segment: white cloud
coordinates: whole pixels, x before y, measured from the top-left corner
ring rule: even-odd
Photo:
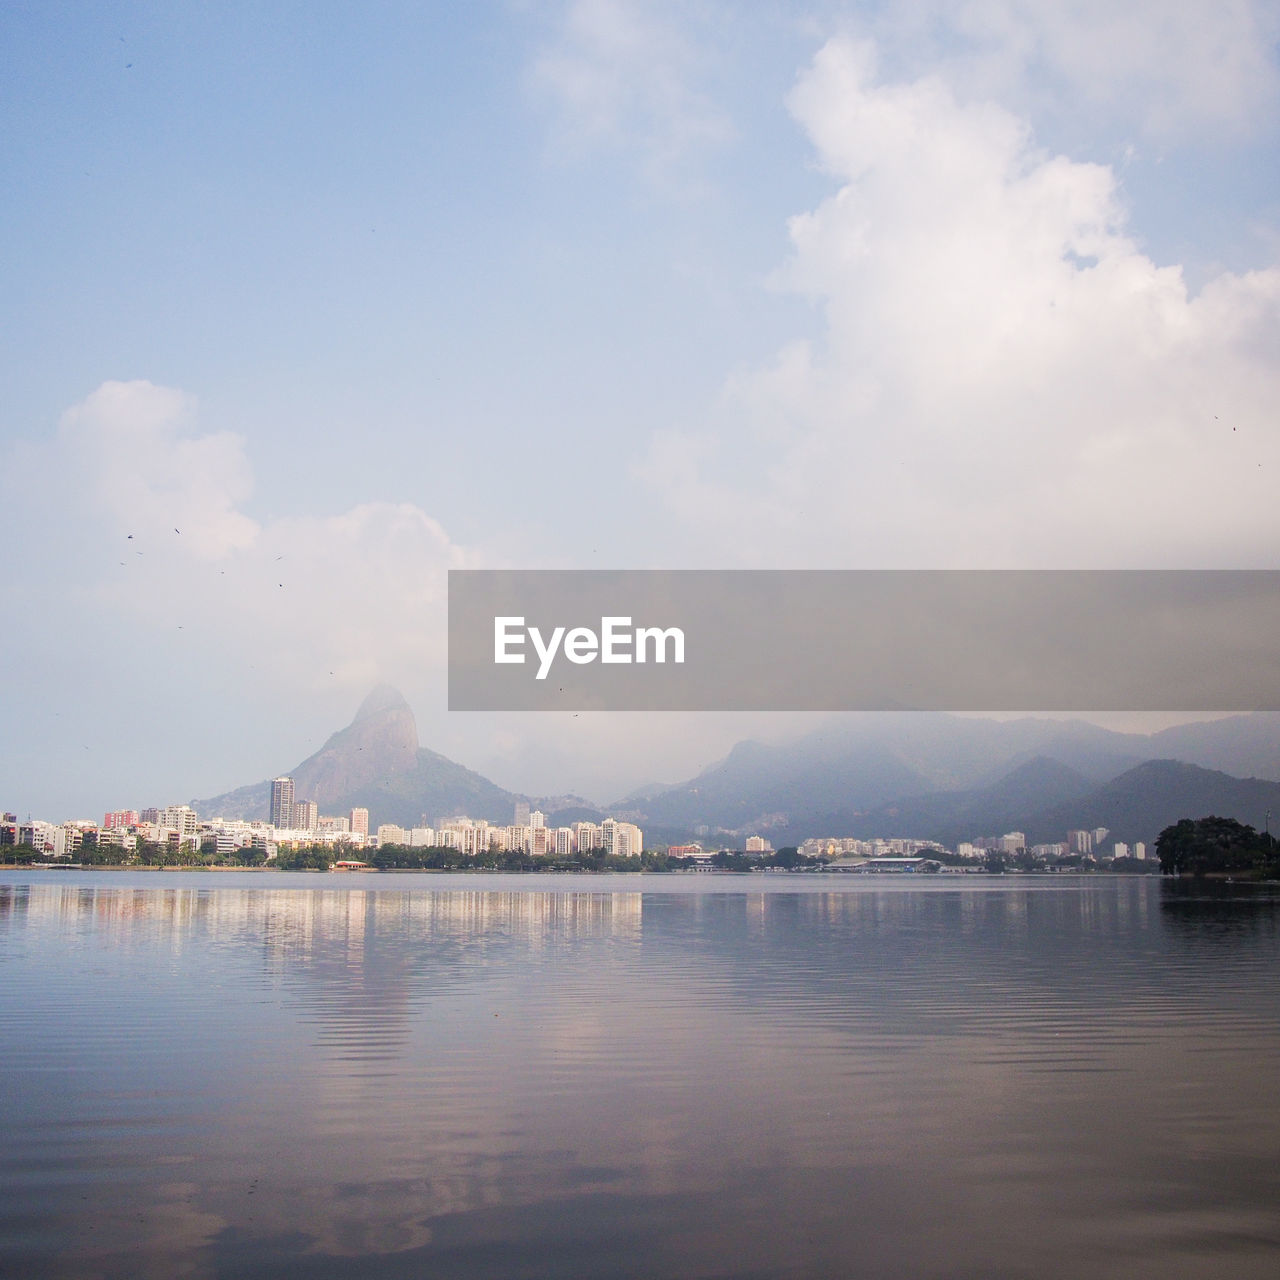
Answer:
[[[778,281],[812,298],[825,318],[822,341],[789,343],[768,367],[742,373],[729,384],[718,423],[702,432],[660,437],[646,468],[708,539],[726,554],[755,563],[1050,565],[1271,564],[1280,528],[1273,492],[1280,465],[1274,406],[1280,399],[1280,269],[1220,276],[1191,298],[1178,267],[1159,267],[1136,248],[1111,169],[1038,152],[1026,123],[997,105],[963,102],[936,76],[895,84],[878,79],[872,46],[838,38],[824,46],[795,89],[790,106],[839,190],[789,225],[793,252]],[[725,482],[746,460],[754,465],[749,483]]]
[[[700,83],[706,73],[707,51],[693,37],[690,8],[625,0],[570,0],[554,34],[533,63],[532,84],[558,107],[560,145],[573,152],[605,146],[637,151],[651,176],[667,182],[704,148],[723,141],[732,133],[727,115]]]
[[[180,391],[137,381],[105,383],[62,417],[57,456],[49,461],[53,491],[60,493],[71,513],[86,499],[109,521],[109,533],[91,523],[88,542],[103,549],[97,563],[99,597],[106,607],[120,606],[144,626],[187,629],[246,663],[273,670],[299,688],[340,685],[361,693],[381,678],[420,684],[430,672],[438,679],[445,658],[446,570],[476,563],[478,555],[453,543],[438,521],[409,503],[367,502],[332,516],[285,516],[256,521],[239,508],[253,491],[253,472],[241,436],[199,431],[194,399]]]
[[[987,96],[1024,103],[1030,109],[1064,110],[1123,120],[1125,129],[1165,142],[1193,134],[1273,132],[1280,85],[1274,51],[1280,32],[1280,9],[1268,0],[1012,0],[921,0],[889,6],[873,21],[876,33],[902,66],[922,70],[924,62],[943,72],[966,97]]]
[[[73,460],[81,482],[119,527],[148,540],[178,525],[190,551],[210,560],[252,546],[260,532],[256,523],[235,508],[252,494],[252,476],[240,437],[228,433],[198,434],[193,428],[194,402],[182,392],[141,381],[108,381],[62,416],[59,433],[65,459]]]

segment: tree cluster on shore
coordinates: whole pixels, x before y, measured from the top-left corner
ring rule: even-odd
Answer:
[[[328,843],[281,849],[269,863],[263,848],[246,846],[219,854],[212,842],[200,847],[189,841],[175,847],[163,842],[141,842],[131,851],[115,845],[83,845],[73,860],[83,866],[182,868],[221,867],[261,868],[286,871],[331,870],[337,861],[349,859],[362,861],[375,870],[503,871],[510,872],[674,872],[693,868],[695,861],[656,850],[627,856],[611,854],[601,847],[568,855],[533,856],[526,853],[492,850],[470,855],[448,846],[422,847],[390,844],[366,851]],[[739,871],[760,867],[791,869],[817,868],[821,861],[803,856],[791,847],[753,858],[741,852],[719,851],[706,860],[713,869]],[[18,865],[45,865],[50,860],[32,845],[17,845],[6,851],[0,860]]]
[[[1280,844],[1267,832],[1260,833],[1250,826],[1234,819],[1209,816],[1196,820],[1184,819],[1164,829],[1157,838],[1155,846],[1162,873],[1169,875],[1212,876],[1228,876],[1245,879],[1280,879]]]
[[[123,867],[132,866],[158,867],[199,867],[220,866],[252,868],[265,866],[267,858],[266,851],[260,847],[247,846],[219,855],[215,848],[197,846],[188,840],[176,848],[164,842],[146,842],[139,840],[135,849],[125,849],[117,845],[82,844],[70,860],[83,866]],[[0,861],[20,866],[47,864],[50,860],[46,854],[29,844],[20,844],[3,850]]]
[[[672,872],[690,869],[696,865],[694,860],[660,851],[649,851],[627,856],[611,854],[601,847],[565,855],[534,856],[521,852],[491,850],[477,854],[465,854],[451,847],[415,847],[389,844],[374,851],[369,856],[369,865],[383,870],[489,870],[531,872],[612,872],[621,871]],[[799,855],[795,848],[785,848],[773,853],[752,859],[742,852],[720,851],[710,856],[706,864],[718,870],[746,871],[754,867],[778,867],[788,869],[819,865],[818,861]]]
[[[367,851],[361,860],[377,870],[501,871],[516,872],[673,872],[694,868],[695,861],[654,850],[624,857],[599,848],[562,856],[532,856],[526,853],[492,850],[470,855],[448,846],[419,847],[391,844]],[[1237,878],[1280,879],[1280,841],[1234,819],[1211,816],[1195,820],[1185,818],[1163,830],[1155,842],[1159,871],[1167,875],[1229,875]],[[84,866],[180,868],[221,867],[262,868],[291,871],[330,870],[339,859],[358,856],[360,851],[327,843],[282,849],[269,863],[263,847],[246,846],[218,853],[214,844],[140,842],[130,851],[115,845],[82,845],[74,860]],[[987,852],[981,868],[989,872],[1071,870],[1075,871],[1154,872],[1157,863],[1126,858],[1102,864],[1078,855],[1059,858],[1050,865],[1028,853],[1010,854]],[[789,847],[761,856],[723,849],[703,860],[703,864],[724,871],[746,871],[756,868],[792,870],[818,869],[824,860],[810,858]],[[4,849],[0,861],[19,866],[48,864],[46,855],[27,843]],[[937,849],[931,856],[941,864],[972,866],[971,860]]]

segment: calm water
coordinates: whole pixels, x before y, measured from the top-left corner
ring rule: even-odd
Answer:
[[[32,872],[0,878],[0,1269],[20,1277],[502,1277],[1273,1277],[1280,1273],[1280,896],[1265,890],[1206,899],[1148,879],[817,879],[805,877],[428,877]]]

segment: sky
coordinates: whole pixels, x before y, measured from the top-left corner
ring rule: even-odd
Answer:
[[[305,759],[382,680],[403,690],[425,743],[514,790],[611,799],[640,784],[686,778],[741,738],[799,731],[798,717],[449,714],[445,688],[445,587],[448,568],[1280,568],[1280,4],[1238,0],[919,0],[748,4],[700,0],[478,1],[472,4],[6,4],[0,14],[6,73],[0,80],[0,491],[4,598],[0,808],[57,819],[187,800],[271,776]]]

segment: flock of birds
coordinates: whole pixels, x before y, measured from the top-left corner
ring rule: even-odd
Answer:
[[[281,553],[274,558],[275,563],[285,560],[285,554]],[[135,541],[135,535],[132,531],[126,535],[126,541]],[[174,525],[173,530],[174,535],[181,536],[181,529]],[[144,551],[134,548],[135,555],[139,557],[144,556]],[[277,582],[277,588],[282,590],[285,586],[284,582]],[[176,624],[178,630],[185,630],[184,624]],[[121,567],[127,567],[128,561],[118,562]],[[226,570],[219,570],[220,576],[225,576]],[[328,673],[333,678],[337,673],[332,670]]]

